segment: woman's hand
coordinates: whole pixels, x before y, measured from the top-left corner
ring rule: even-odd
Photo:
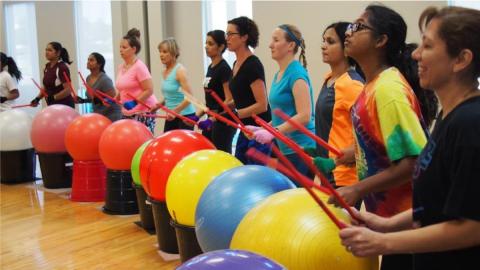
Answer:
[[[341,150],[342,154],[344,154],[340,157],[337,157],[335,160],[336,165],[343,165],[348,166],[350,167],[355,166],[355,150],[353,146],[346,148]]]
[[[388,253],[387,246],[388,243],[385,240],[384,234],[376,232],[364,227],[351,226],[341,230],[339,234],[341,241],[342,245],[346,246],[347,251],[351,252],[353,255],[361,257],[374,256]]]
[[[353,186],[347,186],[341,187],[336,190],[338,194],[339,194],[348,205],[352,206],[356,204],[356,202],[360,200],[362,196],[359,191],[355,185],[351,185]],[[332,195],[328,198],[328,203],[333,204],[339,208],[340,204],[336,198]]]

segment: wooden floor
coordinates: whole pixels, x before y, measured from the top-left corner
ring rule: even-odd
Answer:
[[[150,235],[132,222],[139,221],[138,215],[132,216],[113,216],[104,214],[100,209],[103,203],[79,203],[68,200],[68,193],[54,193],[43,190],[41,185],[34,183],[14,185],[1,185],[1,217],[0,230],[1,246],[0,269],[117,269],[173,269],[180,264],[178,260],[165,262],[157,252],[155,235]]]

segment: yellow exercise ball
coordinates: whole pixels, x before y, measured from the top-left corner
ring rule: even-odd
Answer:
[[[304,188],[282,191],[269,197],[246,214],[235,231],[230,248],[251,251],[272,259],[283,265],[290,270],[374,270],[378,270],[378,257],[364,258],[359,258],[346,251],[345,247],[341,245],[341,241],[338,234],[339,230],[315,201],[310,196]],[[348,224],[350,223],[348,215],[338,208],[329,207],[339,219]],[[326,202],[327,197],[321,193],[317,193],[322,200]]]
[[[166,190],[166,201],[168,210],[172,218],[176,223],[189,226],[194,226],[195,212],[197,205],[201,195],[210,182],[214,180],[220,174],[234,167],[242,166],[241,162],[233,156],[225,152],[218,150],[200,150],[189,155],[182,159],[173,169],[168,179]]]

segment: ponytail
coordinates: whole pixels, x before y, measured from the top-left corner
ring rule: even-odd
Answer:
[[[283,24],[277,27],[281,29],[285,32],[285,39],[290,42],[294,42],[295,43],[294,54],[298,53],[298,48],[302,49],[299,56],[299,60],[302,64],[305,69],[307,68],[307,62],[305,54],[306,45],[301,32],[300,31],[296,26],[288,24]]]
[[[59,52],[59,56],[62,61],[68,64],[70,64],[74,62],[70,60],[68,52],[65,48],[62,47],[61,43],[57,42],[51,42],[49,43],[55,51]]]
[[[411,56],[412,52],[416,49],[418,45],[414,43],[409,44],[405,44],[396,58],[392,64],[399,70],[406,79],[412,88],[416,96],[419,101],[422,113],[423,118],[428,128],[435,118],[437,113],[438,105],[438,101],[433,91],[421,88],[418,76],[418,64]]]
[[[16,64],[16,63],[12,57],[7,57],[7,55],[2,52],[0,52],[0,62],[2,63],[1,68],[2,70],[6,65],[8,68],[8,73],[18,81],[22,79],[22,74],[20,70],[18,68]]]
[[[299,60],[302,64],[305,69],[307,68],[307,62],[305,52],[306,47],[304,39],[302,37],[301,44],[301,49],[299,57]]]
[[[68,52],[65,48],[62,48],[60,52],[60,58],[61,58],[63,62],[70,64],[74,62],[70,60]]]
[[[376,36],[386,35],[388,38],[384,51],[386,56],[386,61],[388,65],[395,66],[407,80],[415,93],[420,103],[424,122],[429,126],[432,122],[436,114],[438,101],[433,93],[421,88],[419,83],[417,62],[412,59],[411,54],[417,46],[416,44],[405,44],[407,30],[407,26],[403,18],[395,11],[387,7],[378,4],[368,5],[365,11],[368,13],[368,21],[375,30]]]

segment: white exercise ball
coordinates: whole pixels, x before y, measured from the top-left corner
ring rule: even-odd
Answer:
[[[32,119],[29,114],[19,109],[12,109],[0,113],[0,151],[10,151],[23,150],[27,149],[32,148],[32,142],[31,144],[30,134],[32,126]]]

